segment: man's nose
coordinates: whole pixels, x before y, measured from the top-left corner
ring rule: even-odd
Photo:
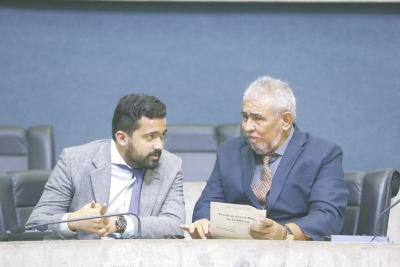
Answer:
[[[156,150],[162,150],[163,148],[164,140],[161,138],[157,138],[155,141],[153,148]]]
[[[243,122],[242,127],[244,132],[251,132],[255,130],[255,125],[254,121],[250,118],[248,118],[247,121]]]

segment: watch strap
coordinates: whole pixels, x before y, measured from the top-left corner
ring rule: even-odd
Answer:
[[[286,231],[286,236],[285,234],[284,240],[294,240],[294,235],[290,228],[287,225],[283,225],[283,226]]]
[[[119,216],[115,222],[115,225],[117,230],[116,232],[120,234],[123,234],[125,231],[127,226],[127,222],[124,216]]]

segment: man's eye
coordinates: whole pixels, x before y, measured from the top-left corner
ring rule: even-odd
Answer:
[[[150,136],[147,136],[148,141],[149,140],[153,139],[154,136],[152,135],[148,135]]]

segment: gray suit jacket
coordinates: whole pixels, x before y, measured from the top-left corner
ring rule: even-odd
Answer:
[[[100,204],[109,202],[111,175],[111,140],[99,140],[83,145],[64,149],[45,187],[43,195],[33,211],[27,223],[28,224],[43,222],[59,221],[66,213],[76,211],[93,200]],[[185,223],[185,211],[183,193],[181,159],[163,149],[158,168],[146,171],[142,187],[139,218],[141,219],[142,238],[158,238],[164,235],[182,235],[179,225]],[[98,235],[78,231],[77,239],[100,239]],[[59,231],[59,224],[48,225],[57,235]],[[135,226],[137,230],[137,219],[132,215]]]

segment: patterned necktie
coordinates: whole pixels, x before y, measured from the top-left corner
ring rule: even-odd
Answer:
[[[270,160],[273,158],[274,154],[269,154],[271,155],[264,156],[263,159],[263,167],[259,182],[255,185],[252,189],[255,195],[259,201],[263,208],[265,208],[266,202],[266,196],[271,187],[272,181],[272,173],[270,168],[269,165]]]
[[[129,208],[129,212],[139,215],[140,209],[140,200],[141,190],[143,182],[143,178],[145,170],[146,169],[132,169],[127,166],[128,165],[119,164],[115,164],[118,166],[123,169],[128,170],[136,177],[136,179],[133,186],[130,204]]]

